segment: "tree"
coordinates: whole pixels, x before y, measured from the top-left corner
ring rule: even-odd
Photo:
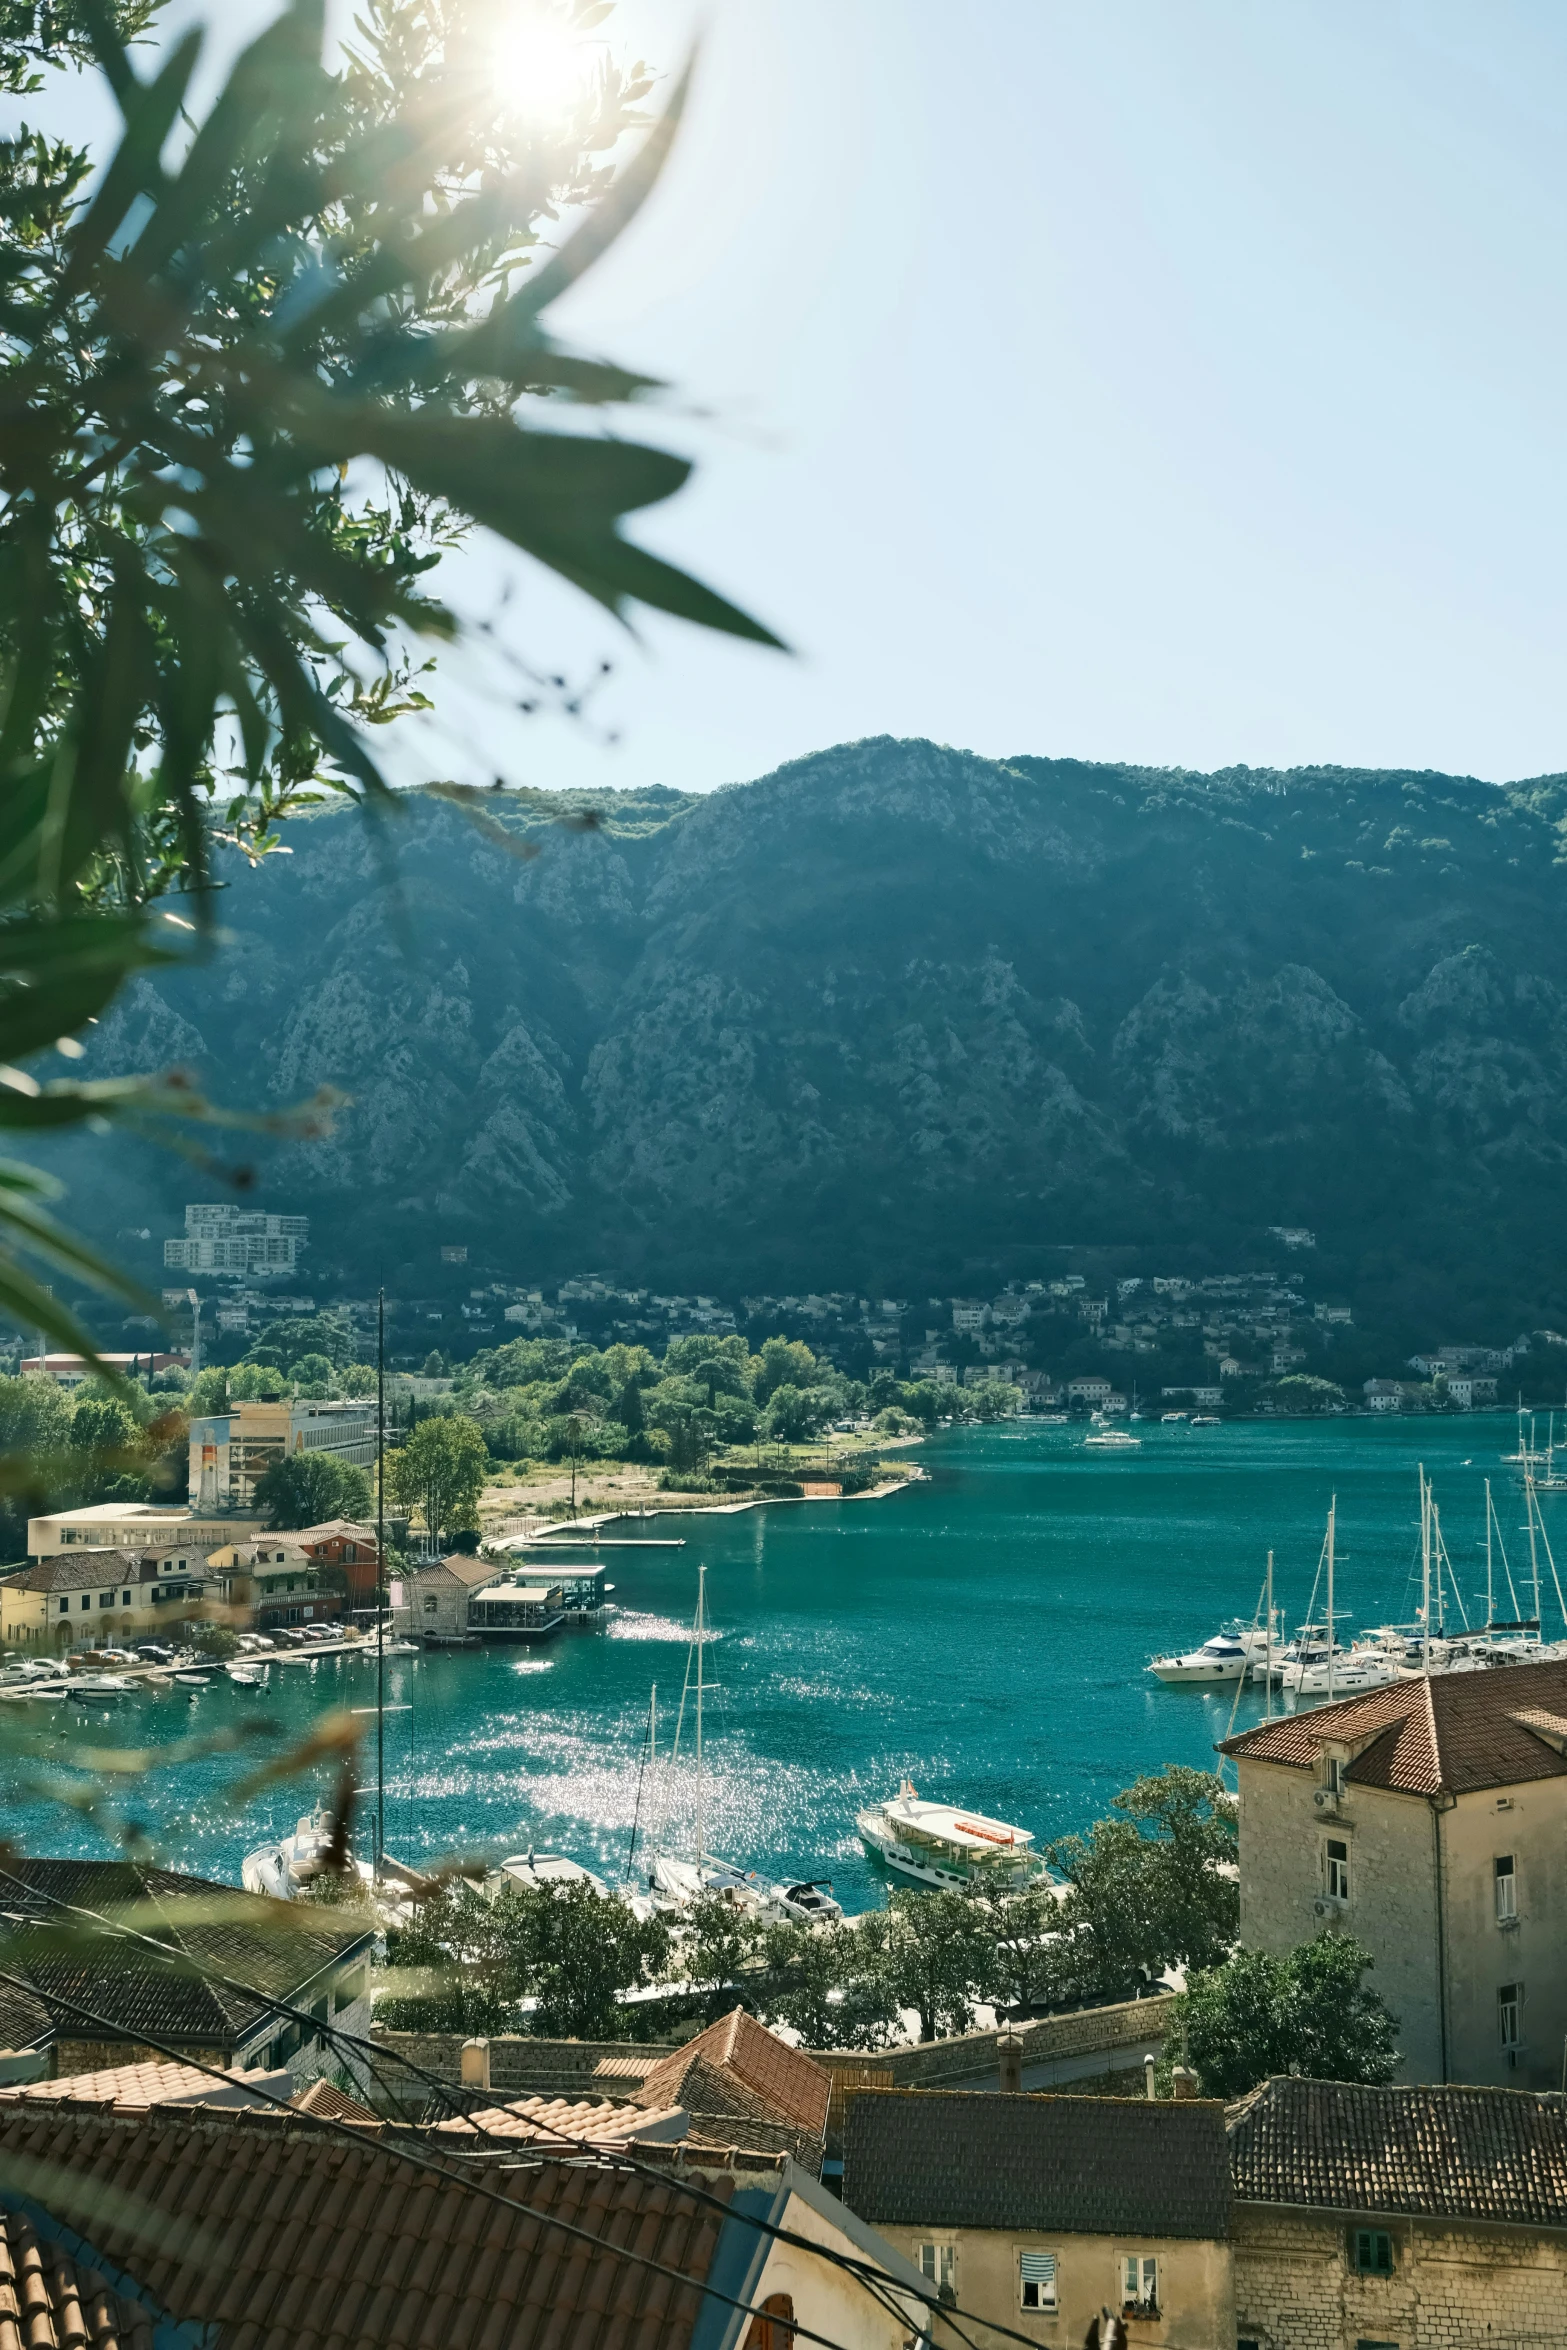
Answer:
[[[257,1481],[254,1502],[272,1530],[291,1530],[322,1524],[339,1517],[367,1523],[374,1516],[371,1482],[364,1469],[326,1452],[296,1452],[276,1458]]]
[[[516,1954],[517,1973],[536,2002],[532,2029],[543,2036],[612,2040],[626,2036],[626,2014],[617,1994],[653,1981],[668,1958],[669,1934],[662,1918],[639,1919],[626,1901],[615,1895],[607,1899],[582,1882],[555,1887],[506,1888],[496,1898],[501,1930]]]
[[[1051,1845],[1047,1858],[1072,1887],[1061,1919],[1064,1928],[1085,1938],[1094,1963],[1109,1983],[1138,1971],[1155,1977],[1167,1966],[1212,1967],[1229,1951],[1238,1930],[1235,1803],[1215,1775],[1173,1765],[1164,1772],[1140,1779],[1112,1800],[1122,1817],[1097,1821],[1086,1837],[1071,1835]]]
[[[8,817],[0,866],[0,1063],[13,1066],[101,1014],[130,974],[177,955],[181,936],[152,915],[158,897],[177,887],[210,932],[215,856],[224,845],[255,861],[278,847],[280,820],[331,793],[397,808],[368,740],[373,728],[427,705],[423,643],[461,633],[424,583],[442,552],[478,521],[617,614],[638,602],[727,633],[776,642],[756,621],[621,535],[622,519],[681,487],[689,462],[620,434],[548,430],[551,404],[611,408],[652,390],[651,380],[555,343],[544,317],[641,207],[672,143],[683,92],[613,181],[601,160],[643,116],[650,77],[604,64],[555,138],[540,133],[514,76],[495,72],[488,10],[465,0],[368,0],[342,72],[323,66],[319,6],[296,0],[241,54],[205,122],[183,131],[200,32],[173,39],[143,82],[123,44],[152,10],[110,5],[6,10],[0,73],[21,88],[37,62],[94,61],[124,121],[117,149],[102,161],[35,133],[0,149],[0,707]],[[0,1087],[0,1125],[33,1132],[117,1114],[152,1121],[203,1109],[187,1084],[131,1080]],[[0,1196],[7,1245],[125,1289],[114,1269],[53,1223],[41,1175],[13,1167]],[[92,1347],[76,1318],[10,1253],[0,1258],[0,1306],[63,1344]],[[438,786],[513,845],[473,792]],[[550,239],[562,207],[587,211],[565,240]],[[294,1131],[320,1131],[321,1104]]]
[[[391,1492],[400,1507],[419,1512],[432,1539],[438,1543],[446,1529],[472,1524],[489,1460],[480,1426],[465,1414],[447,1414],[425,1420],[412,1429],[403,1448],[388,1457],[387,1468]]]
[[[1330,1380],[1314,1375],[1296,1373],[1284,1376],[1264,1387],[1261,1394],[1291,1412],[1312,1415],[1337,1412],[1345,1409],[1347,1400],[1343,1388]]]
[[[1074,1934],[1063,1923],[1062,1906],[1046,1881],[1038,1881],[1014,1893],[983,1888],[977,1893],[989,1950],[989,1963],[983,1986],[986,1995],[995,2005],[1027,2013],[1059,1997],[1077,1972]]]
[[[879,1951],[860,1928],[834,1923],[825,1926],[785,1921],[768,1930],[764,1947],[766,1978],[760,1995],[767,2020],[793,2030],[807,2048],[875,2048],[885,2045],[896,2029],[897,2011],[885,1971],[878,1965]]]
[[[147,1448],[141,1424],[123,1398],[107,1396],[86,1396],[76,1402],[70,1420],[71,1482],[83,1506],[110,1500],[144,1499],[148,1496]]]
[[[765,1433],[782,1442],[801,1443],[818,1431],[832,1410],[834,1398],[820,1388],[804,1389],[784,1383],[773,1390],[762,1420]]]
[[[706,1995],[710,2014],[727,2011],[734,2003],[730,1995],[742,1976],[752,1972],[763,1951],[764,1933],[753,1914],[720,1894],[709,1892],[697,1899],[686,1913],[687,1934],[682,1940],[676,1964],[687,1980]]]
[[[1172,2007],[1169,2043],[1197,2073],[1204,2095],[1237,2097],[1272,2075],[1296,2072],[1311,2078],[1381,2085],[1392,2080],[1398,2064],[1398,2021],[1382,1999],[1363,1979],[1374,1961],[1352,1936],[1325,1934],[1280,1958],[1253,1951],[1236,1952],[1223,1966],[1195,1973]]]
[[[894,2007],[917,2012],[921,2041],[964,2032],[972,2026],[974,2003],[992,1960],[982,1907],[967,1893],[893,1891],[886,1914],[854,1929],[870,1936],[879,1979]]]
[[[753,1377],[753,1390],[758,1404],[767,1403],[779,1387],[789,1385],[802,1390],[810,1388],[820,1375],[821,1366],[811,1349],[801,1341],[774,1337],[763,1344]]]

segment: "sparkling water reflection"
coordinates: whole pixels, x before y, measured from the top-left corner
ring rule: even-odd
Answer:
[[[707,1837],[711,1849],[778,1874],[830,1875],[852,1908],[881,1897],[853,1830],[855,1809],[902,1776],[1053,1836],[1087,1824],[1135,1774],[1173,1760],[1207,1765],[1228,1721],[1234,1690],[1164,1689],[1144,1672],[1149,1655],[1199,1641],[1228,1617],[1253,1615],[1268,1547],[1275,1548],[1277,1595],[1295,1621],[1305,1608],[1330,1493],[1338,1493],[1342,1604],[1357,1624],[1410,1618],[1418,1592],[1416,1461],[1433,1471],[1444,1530],[1472,1615],[1483,1613],[1483,1476],[1491,1475],[1516,1577],[1527,1554],[1520,1498],[1499,1458],[1513,1438],[1510,1420],[1489,1416],[1450,1421],[1247,1424],[1205,1430],[1144,1424],[1137,1454],[1087,1455],[1074,1428],[952,1432],[924,1450],[930,1481],[885,1501],[779,1506],[746,1514],[676,1520],[687,1547],[611,1553],[618,1611],[603,1633],[563,1632],[543,1655],[500,1648],[388,1660],[386,1729],[388,1846],[410,1860],[458,1848],[560,1848],[618,1879],[636,1810],[651,1681],[657,1681],[662,1753],[674,1726],[699,1559],[708,1563]],[[292,1738],[329,1706],[370,1704],[374,1676],[364,1663],[323,1659],[275,1668],[262,1696],[218,1680],[206,1691],[127,1699],[110,1718],[93,1708],[8,1708],[57,1762],[90,1743],[159,1744],[258,1715]],[[153,1780],[134,1808],[163,1824],[178,1810],[177,1863],[229,1878],[247,1850],[315,1800],[315,1781],[269,1792],[237,1814],[221,1798],[238,1766],[231,1757],[193,1760]],[[29,1850],[108,1850],[100,1830],[27,1792],[22,1769],[7,1761],[6,1830]],[[670,1848],[690,1843],[693,1793],[685,1771],[673,1786],[643,1786],[643,1825],[667,1803]],[[1556,1497],[1546,1497],[1547,1525],[1567,1525]],[[1261,1697],[1245,1694],[1239,1720],[1255,1718]]]

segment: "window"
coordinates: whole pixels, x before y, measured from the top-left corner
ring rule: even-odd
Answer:
[[[1156,2257],[1131,2254],[1123,2257],[1123,2309],[1153,2315],[1158,2314],[1158,2266]]]
[[[1353,2265],[1358,2274],[1390,2277],[1394,2270],[1394,2255],[1393,2240],[1388,2230],[1358,2229],[1353,2232]]]
[[[916,2246],[916,2264],[927,2281],[934,2285],[940,2298],[951,2301],[956,2299],[956,2247],[953,2243],[923,2242]]]
[[[1522,2029],[1523,1984],[1509,1983],[1500,1987],[1498,1992],[1499,2042],[1505,2050],[1515,2050],[1522,2042]]]
[[[1329,1899],[1348,1901],[1350,1888],[1349,1869],[1349,1848],[1346,1841],[1330,1838],[1326,1845],[1326,1888]]]
[[[1336,1798],[1342,1798],[1345,1791],[1344,1779],[1345,1765],[1341,1759],[1333,1758],[1326,1762],[1326,1785],[1330,1793]]]
[[[1023,2251],[1019,2253],[1019,2307],[1025,2310],[1040,2311],[1055,2311],[1058,2306],[1056,2276],[1057,2260],[1055,2254]]]
[[[80,1604],[81,1612],[86,1612],[90,1610],[92,1603],[92,1597],[90,1593],[85,1592],[81,1595]]]
[[[97,1595],[99,1609],[111,1607],[114,1603],[114,1591],[104,1591]]]
[[[61,1598],[58,1603],[58,1612],[63,1615],[69,1613],[69,1598]]]
[[[1513,1922],[1517,1916],[1517,1881],[1514,1855],[1498,1856],[1493,1863],[1495,1913],[1498,1924]]]
[[[128,1589],[121,1592],[121,1602],[122,1606],[129,1607],[132,1603],[132,1594]]]
[[[434,1593],[425,1595],[423,1603],[423,1610],[426,1615],[435,1615],[438,1610],[438,1602],[437,1597]]]

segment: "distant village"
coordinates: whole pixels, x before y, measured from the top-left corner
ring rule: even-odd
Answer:
[[[1543,1409],[1567,1398],[1567,1336],[1549,1328],[1520,1329],[1502,1343],[1473,1343],[1440,1331],[1399,1359],[1362,1331],[1353,1299],[1320,1292],[1309,1276],[1317,1238],[1305,1228],[1277,1226],[1271,1233],[1285,1266],[1251,1271],[1107,1276],[1078,1271],[1009,1285],[993,1296],[865,1296],[852,1292],[676,1294],[625,1285],[605,1271],[579,1272],[550,1285],[466,1280],[467,1243],[434,1244],[429,1294],[386,1298],[387,1362],[402,1379],[449,1371],[478,1352],[522,1335],[601,1347],[618,1342],[658,1348],[687,1335],[798,1336],[845,1377],[869,1382],[879,1372],[967,1388],[998,1383],[1018,1389],[1024,1409],[1115,1414],[1168,1409],[1265,1416],[1304,1412],[1459,1412],[1524,1403]],[[301,1285],[310,1236],[307,1216],[198,1203],[186,1208],[184,1233],[163,1240],[164,1313],[127,1322],[120,1351],[128,1361],[155,1347],[183,1366],[236,1361],[258,1331],[284,1317],[330,1313],[352,1333],[357,1360],[375,1355],[378,1300]],[[18,1338],[10,1367],[44,1365]]]

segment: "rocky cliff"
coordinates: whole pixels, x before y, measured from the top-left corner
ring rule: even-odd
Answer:
[[[1044,1268],[1060,1244],[1109,1244],[1215,1267],[1265,1248],[1269,1224],[1313,1226],[1322,1269],[1369,1304],[1502,1323],[1567,1315],[1559,1231],[1567,1137],[1567,777],[1505,787],[1433,774],[1329,769],[1196,775],[1025,757],[995,763],[918,741],[848,744],[713,796],[610,794],[588,820],[577,803],[503,800],[482,830],[449,804],[419,799],[380,833],[345,813],[296,824],[289,856],[231,878],[221,948],[206,966],[138,983],[96,1030],[86,1067],[96,1072],[183,1063],[223,1100],[275,1108],[330,1082],[352,1096],[329,1138],[261,1153],[265,1199],[315,1216],[314,1277],[417,1282],[444,1242],[467,1241],[471,1269],[527,1278],[591,1264],[670,1286],[951,1286]],[[102,1230],[175,1228],[182,1200],[212,1191],[175,1160],[120,1143],[73,1146],[65,1159],[78,1213]]]

